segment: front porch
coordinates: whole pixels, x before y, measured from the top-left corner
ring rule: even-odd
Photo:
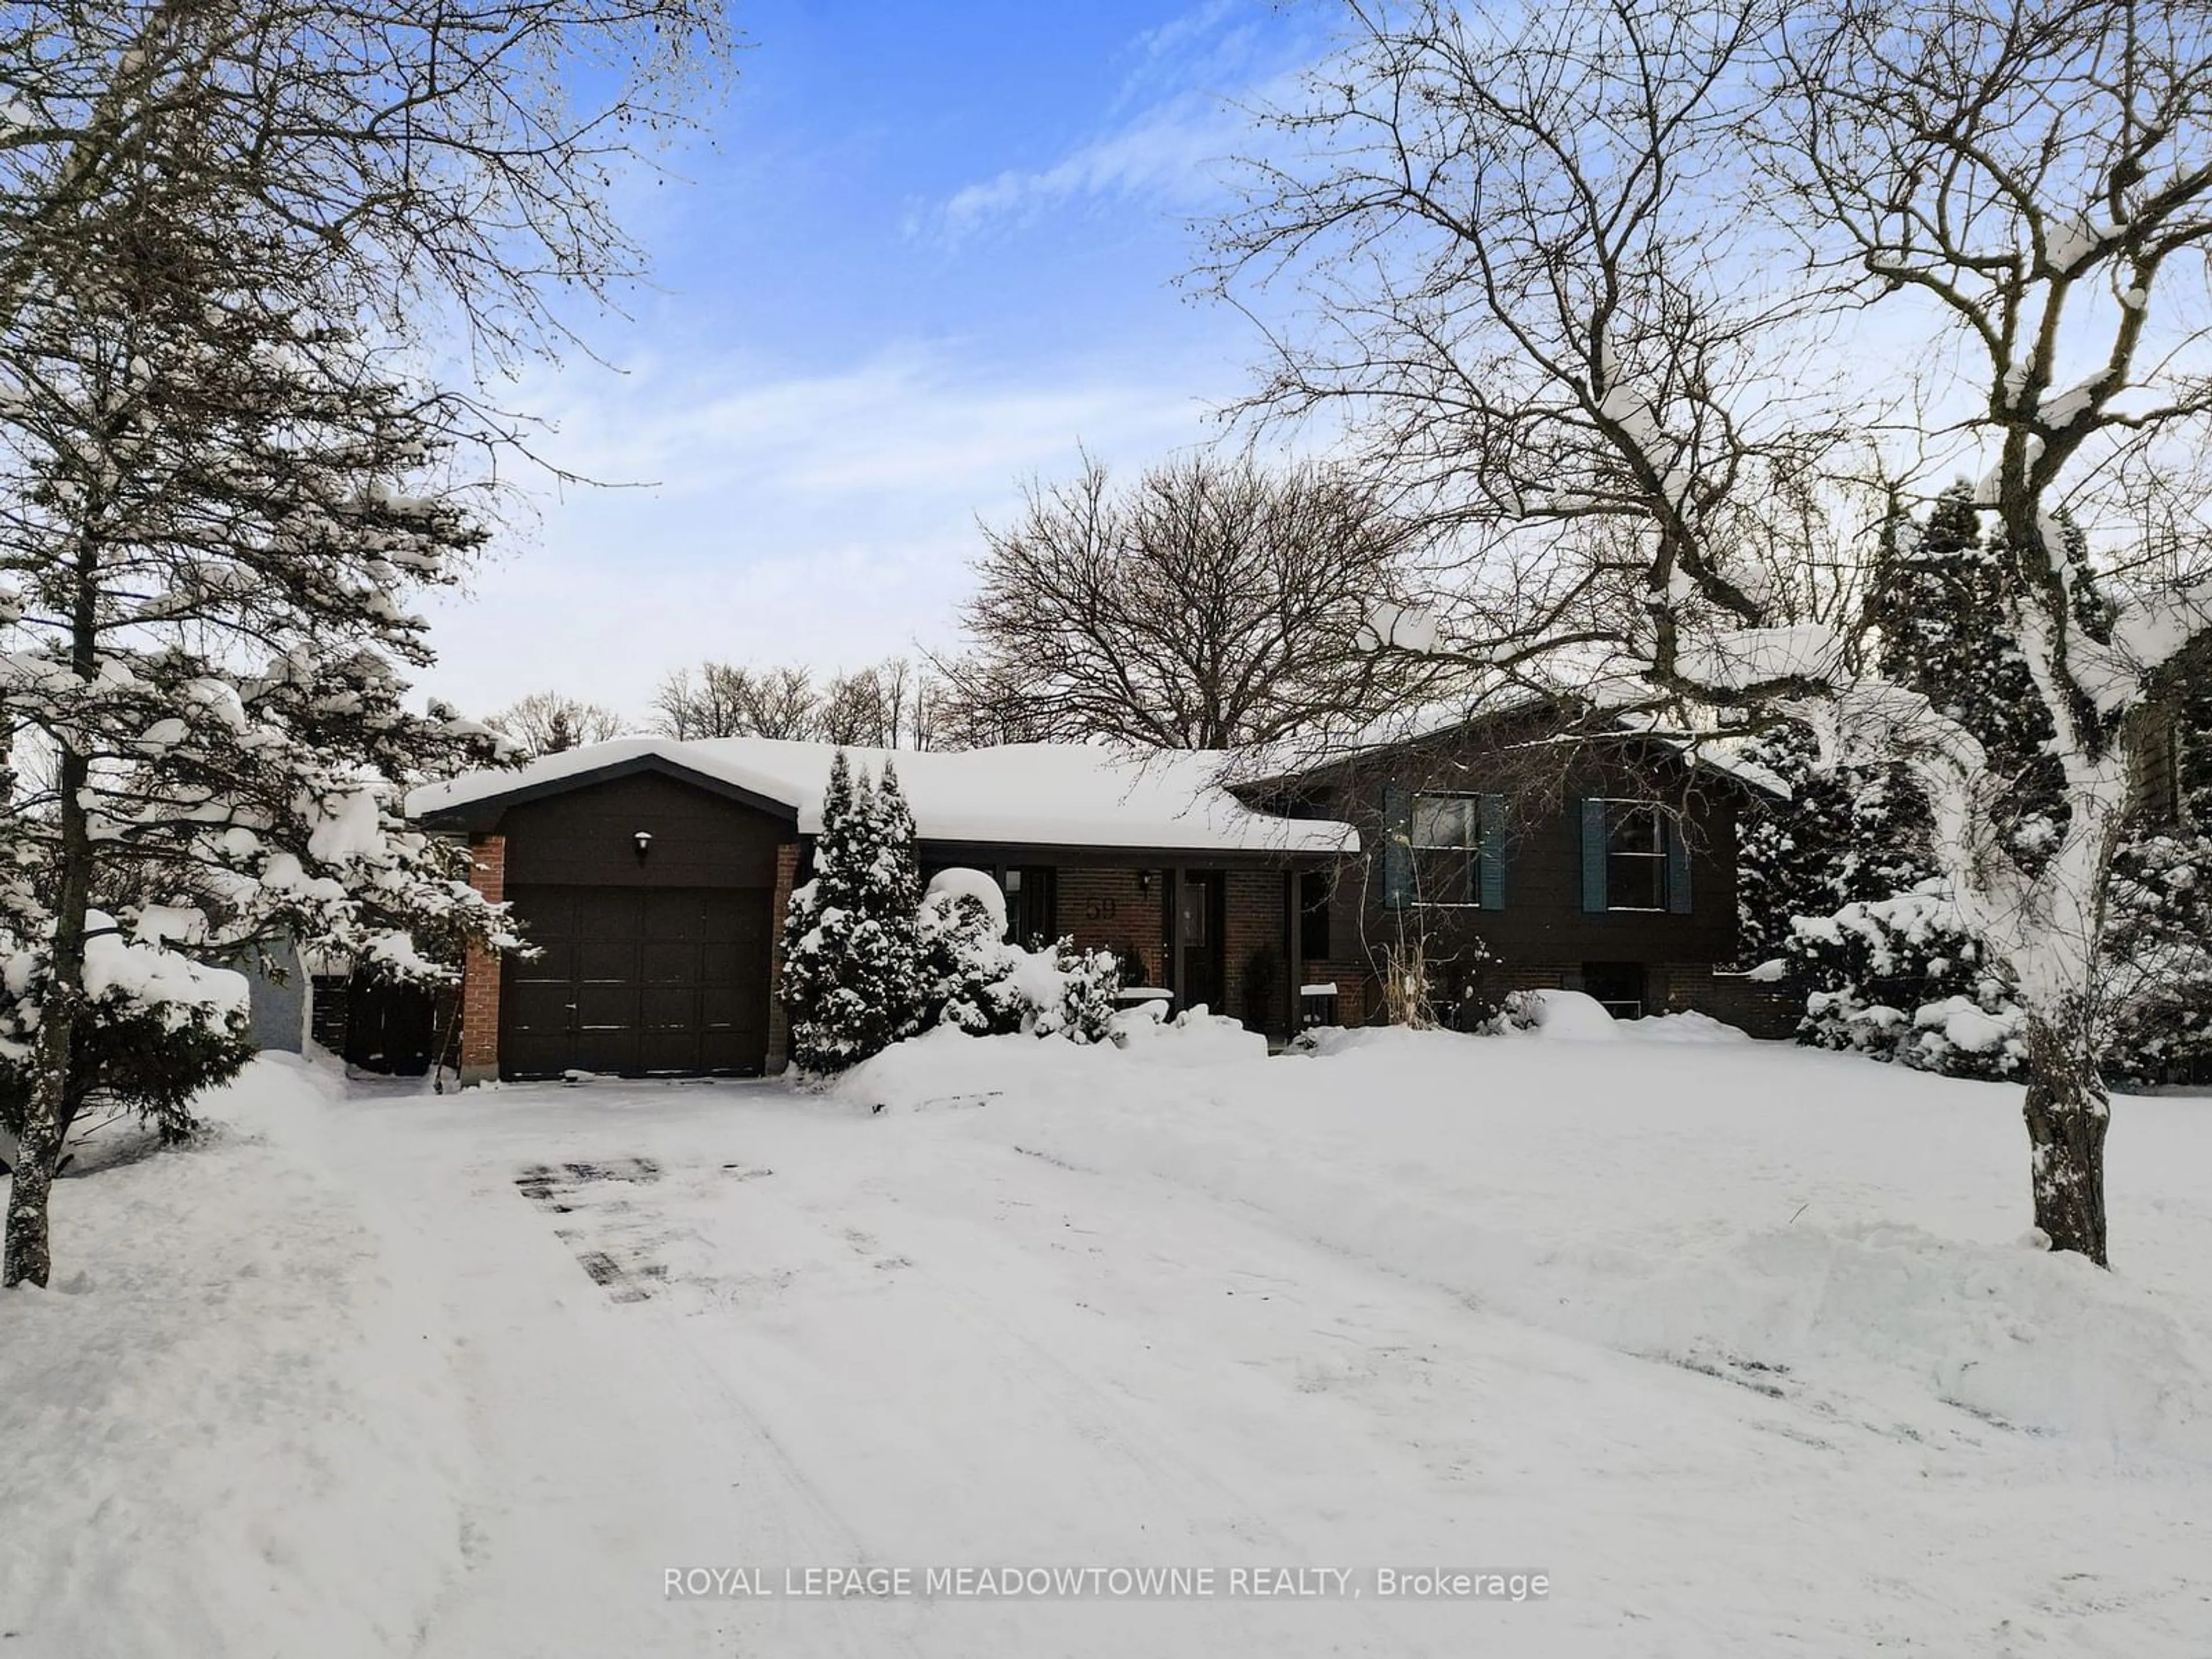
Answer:
[[[1006,894],[1010,935],[1019,943],[1068,937],[1080,949],[1110,951],[1124,963],[1124,983],[1166,988],[1176,1011],[1201,1005],[1278,1039],[1295,1034],[1304,966],[1299,953],[1298,872],[1279,861],[1200,860],[1154,854],[1136,858],[1073,854],[1066,848],[949,848],[925,843],[921,850],[924,879],[945,867],[973,867],[994,877]]]

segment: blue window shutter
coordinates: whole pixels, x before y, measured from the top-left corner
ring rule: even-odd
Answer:
[[[1669,814],[1664,821],[1668,860],[1668,894],[1669,911],[1677,914],[1690,914],[1692,905],[1690,850],[1684,826],[1680,817]]]
[[[1504,796],[1486,793],[1480,798],[1480,901],[1481,908],[1490,910],[1503,909],[1503,867],[1505,842]]]
[[[1608,908],[1607,868],[1607,842],[1606,803],[1602,799],[1583,799],[1581,803],[1583,878],[1583,909],[1587,913],[1604,913]]]
[[[1382,902],[1386,908],[1403,908],[1413,902],[1413,860],[1410,840],[1412,826],[1412,799],[1407,792],[1395,784],[1386,784],[1383,792],[1382,817],[1383,854]]]

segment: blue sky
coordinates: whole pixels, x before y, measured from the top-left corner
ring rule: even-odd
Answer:
[[[623,489],[538,491],[536,523],[520,523],[470,589],[432,611],[441,663],[425,684],[478,713],[549,685],[642,716],[653,686],[671,668],[706,657],[847,666],[952,636],[951,615],[979,543],[975,519],[1004,517],[1024,478],[1071,471],[1081,445],[1112,465],[1132,468],[1210,436],[1209,410],[1244,389],[1258,343],[1249,322],[1175,288],[1200,251],[1186,222],[1220,202],[1221,162],[1247,142],[1231,100],[1255,96],[1319,54],[1321,14],[1257,1],[903,4],[887,0],[756,0],[738,9],[750,44],[710,135],[668,158],[673,177],[624,189],[625,216],[653,258],[655,284],[588,332],[610,368],[578,362],[529,376],[513,401],[557,423],[550,458]]]

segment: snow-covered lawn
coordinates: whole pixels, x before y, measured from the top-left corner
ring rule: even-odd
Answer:
[[[1672,1020],[1605,1042],[1353,1033],[1289,1057],[1218,1029],[1162,1033],[1125,1050],[942,1035],[902,1047],[820,1097],[776,1085],[586,1085],[434,1096],[337,1087],[313,1068],[264,1060],[221,1103],[212,1145],[64,1183],[56,1198],[64,1288],[0,1301],[0,1620],[8,1652],[46,1655],[1152,1654],[2203,1655],[2212,1628],[2212,1100],[2122,1100],[2112,1142],[2115,1274],[2027,1249],[2018,1092],[1742,1042]],[[665,1597],[668,1570],[752,1568],[779,1592],[787,1568],[898,1567],[1212,1567],[1216,1595],[1160,1599]],[[1379,1567],[1526,1570],[1549,1576],[1542,1601],[1378,1600]],[[1228,1594],[1239,1568],[1348,1569],[1347,1594],[1296,1601]]]

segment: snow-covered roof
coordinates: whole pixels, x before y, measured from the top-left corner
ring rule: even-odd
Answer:
[[[1644,734],[1680,752],[1689,763],[1783,799],[1790,797],[1790,786],[1777,775],[1745,757],[1736,740],[1662,729],[1653,715],[1632,705],[1650,695],[1650,687],[1615,677],[1568,692],[1551,692],[1517,685],[1478,698],[1442,699],[1405,707],[1346,731],[1292,736],[1267,748],[1244,751],[1236,756],[1230,781],[1248,790],[1286,784],[1331,767],[1366,760],[1407,745],[1510,716],[1566,703],[1579,703],[1595,714],[1621,708],[1610,723],[1610,734],[1624,737]],[[1607,734],[1607,727],[1587,722],[1576,727],[1575,736],[1587,739]]]
[[[1104,744],[1032,744],[961,750],[846,750],[852,762],[876,775],[887,760],[894,764],[923,840],[945,842],[1190,852],[1333,854],[1358,850],[1357,832],[1346,823],[1285,818],[1246,806],[1221,785],[1229,757],[1218,751],[1138,751]],[[685,741],[641,736],[590,745],[539,758],[517,769],[473,772],[415,791],[408,801],[410,816],[425,817],[655,760],[790,807],[803,835],[819,830],[821,805],[836,748],[825,744],[742,738]]]

